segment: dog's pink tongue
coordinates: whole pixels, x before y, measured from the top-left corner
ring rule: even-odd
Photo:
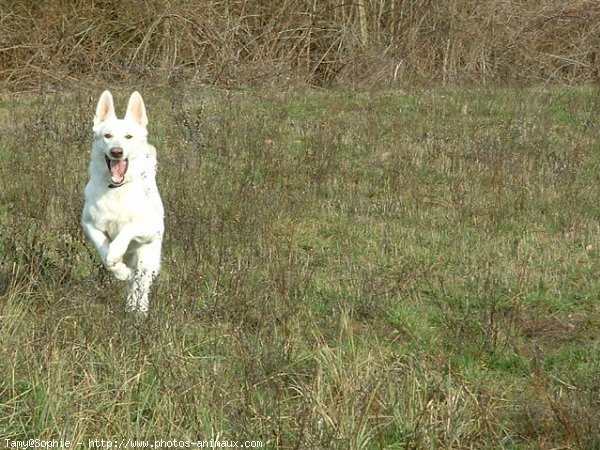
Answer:
[[[125,174],[127,167],[127,162],[124,160],[110,160],[110,167],[111,179],[113,183],[119,184],[123,182]]]

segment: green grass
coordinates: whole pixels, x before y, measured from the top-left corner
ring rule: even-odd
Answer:
[[[104,439],[262,440],[267,448],[386,449],[595,448],[599,443],[600,310],[599,305],[600,196],[597,92],[595,88],[463,89],[351,92],[254,89],[237,92],[176,88],[141,89],[149,109],[151,141],[159,148],[159,185],[165,205],[167,231],[163,254],[163,270],[152,293],[150,318],[140,324],[124,312],[125,286],[110,279],[79,227],[96,91],[63,95],[4,96],[0,104],[0,170],[3,187],[0,196],[0,436],[12,439]],[[115,90],[118,111],[123,109],[128,90]]]

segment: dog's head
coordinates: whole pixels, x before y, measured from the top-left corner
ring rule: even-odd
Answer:
[[[98,160],[104,160],[111,182],[110,187],[120,187],[125,181],[129,167],[130,161],[141,156],[140,149],[147,149],[147,127],[148,121],[144,102],[140,94],[136,91],[131,94],[124,120],[116,117],[112,94],[107,90],[103,92],[99,99],[93,124],[94,138],[93,156]]]

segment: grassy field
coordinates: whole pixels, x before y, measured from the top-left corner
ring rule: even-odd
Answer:
[[[189,440],[215,439],[263,441],[265,449],[594,449],[600,447],[600,147],[598,128],[600,105],[596,88],[465,89],[457,88],[366,92],[262,89],[229,91],[178,88],[142,89],[150,117],[150,140],[159,148],[159,185],[165,205],[167,231],[161,272],[151,299],[149,319],[139,324],[124,312],[125,285],[111,280],[84,237],[79,224],[91,137],[91,121],[99,91],[0,97],[0,433],[1,439],[69,439],[88,447],[88,439]],[[121,115],[130,90],[112,90]]]

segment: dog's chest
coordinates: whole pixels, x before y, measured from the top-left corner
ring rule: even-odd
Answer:
[[[162,205],[159,197],[155,199],[139,189],[131,189],[130,186],[125,185],[117,188],[110,189],[102,194],[89,199],[88,206],[89,215],[96,228],[104,231],[109,237],[114,238],[119,232],[125,224],[132,222],[147,221],[158,222],[162,222]]]

